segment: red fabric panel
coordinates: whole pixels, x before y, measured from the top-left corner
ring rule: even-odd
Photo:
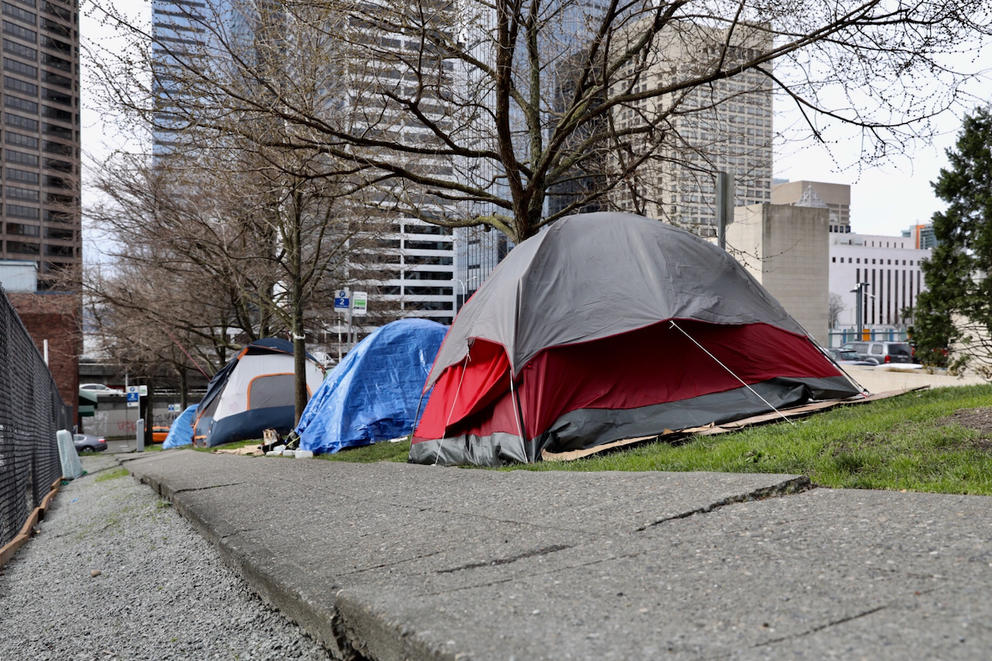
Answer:
[[[741,387],[740,382],[682,333],[665,321],[633,332],[590,342],[552,348],[539,354],[525,367],[519,394],[526,432],[531,438],[544,431],[560,416],[572,410],[587,408],[625,409],[680,400]],[[841,374],[807,339],[769,325],[724,326],[679,320],[678,325],[749,385],[777,377],[832,377]]]
[[[739,388],[741,383],[666,320],[635,331],[594,341],[551,348],[539,354],[524,367],[517,381],[526,437],[535,438],[566,412],[584,408],[625,409],[680,400]],[[479,341],[473,346],[470,365],[464,371],[461,365],[447,369],[436,384],[414,436],[413,443],[467,432],[485,437],[497,431],[519,434],[506,376],[508,363],[502,347]],[[749,385],[778,377],[836,377],[841,373],[805,338],[769,325],[723,326],[679,319],[678,325]],[[451,402],[457,390],[458,398],[450,418]]]
[[[445,437],[445,425],[449,420],[452,427],[459,421],[473,416],[485,409],[496,399],[509,392],[509,362],[502,346],[477,339],[470,350],[468,364],[461,363],[445,370],[434,387],[414,434],[415,439],[435,439]],[[516,430],[515,423],[507,431]],[[491,417],[491,413],[485,412],[484,417]]]

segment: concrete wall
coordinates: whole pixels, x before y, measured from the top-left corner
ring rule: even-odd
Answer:
[[[736,208],[733,222],[727,228],[727,248],[779,302],[817,341],[826,347],[828,342],[829,216],[827,209],[764,204]]]

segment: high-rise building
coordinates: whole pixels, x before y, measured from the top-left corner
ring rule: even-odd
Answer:
[[[356,235],[355,247],[334,289],[345,288],[368,293],[368,316],[354,320],[361,325],[359,336],[396,317],[411,316],[429,318],[448,325],[455,313],[454,243],[452,230],[436,226],[394,210],[374,210],[370,231]],[[176,81],[187,75],[176,69],[176,58],[195,63],[198,58],[222,57],[230,45],[272,53],[286,52],[286,67],[290,67],[295,15],[281,12],[276,4],[213,0],[153,0],[153,28],[156,44],[156,93],[158,100],[157,129],[154,135],[155,153],[162,156],[181,139],[182,121],[173,122],[169,105],[185,93]],[[363,62],[339,67],[351,77],[351,86],[342,76],[328,76],[340,97],[322,89],[323,98],[313,100],[335,105],[326,109],[329,115],[342,115],[342,109],[349,108],[356,123],[367,117],[375,118],[380,124],[367,127],[371,131],[409,131],[387,112],[379,113],[385,105],[374,91],[382,80],[391,81],[401,74],[400,67],[387,61]],[[385,34],[372,27],[367,39],[392,43],[398,35]],[[353,206],[373,205],[389,197],[389,191],[382,191]],[[434,202],[418,205],[427,217],[440,214]],[[204,23],[226,35],[229,43],[221,45]],[[243,57],[258,66],[262,58],[248,53]],[[285,40],[279,48],[270,48],[272,39]],[[418,167],[435,168],[444,164],[425,162]],[[261,7],[265,12],[263,20],[251,13]],[[292,71],[277,73],[292,79]],[[401,36],[395,44],[406,47]],[[365,222],[356,214],[356,224]],[[330,307],[331,299],[322,303]],[[338,66],[336,59],[329,67]]]
[[[937,246],[938,242],[932,224],[916,224],[907,229],[902,231],[901,235],[904,237],[910,237],[914,240],[916,249],[931,249]]]
[[[850,186],[846,184],[828,183],[802,180],[777,183],[771,188],[771,203],[776,204],[827,209],[829,216],[829,232],[847,233],[851,231],[850,220]]]
[[[0,258],[34,261],[38,270],[38,288],[43,290],[66,286],[60,275],[73,274],[81,262],[78,2],[74,0],[49,0],[38,2],[21,0],[17,3],[3,2],[3,86],[0,92],[3,107],[2,224],[0,231]]]
[[[619,131],[635,131],[649,122],[653,130],[636,133],[625,139],[629,154],[625,162],[613,158],[614,175],[624,179],[611,193],[612,204],[627,212],[640,210],[646,215],[686,226],[695,226],[701,235],[715,232],[717,172],[728,172],[734,183],[736,207],[771,201],[773,123],[771,82],[763,73],[750,69],[734,76],[673,93],[636,100],[618,107],[612,119]],[[666,26],[656,37],[649,61],[641,69],[633,91],[640,92],[663,87],[694,74],[711,70],[716,62],[743,62],[771,48],[771,31],[765,26],[737,25],[728,40],[727,31],[678,21]],[[611,93],[618,94],[629,85],[635,68],[632,62],[627,77],[622,72]],[[643,158],[643,162],[629,173],[622,173],[624,167]],[[641,23],[630,27],[632,37],[640,34]]]

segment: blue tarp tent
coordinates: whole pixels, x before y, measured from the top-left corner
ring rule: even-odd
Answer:
[[[404,319],[382,326],[355,346],[329,374],[313,395],[303,413],[296,430],[300,438],[300,448],[318,453],[334,453],[344,448],[366,445],[411,434],[419,412],[421,395],[427,376],[447,329],[444,325],[424,319]]]
[[[193,425],[198,404],[194,404],[186,408],[173,422],[163,443],[162,449],[169,449],[186,445],[191,445],[193,440]]]

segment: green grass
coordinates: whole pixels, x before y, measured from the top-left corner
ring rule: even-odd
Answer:
[[[518,468],[532,470],[717,471],[804,474],[816,484],[829,487],[886,489],[992,495],[992,429],[983,431],[969,429],[946,419],[957,410],[992,406],[992,387],[986,386],[933,389],[868,404],[840,408],[796,421],[794,426],[784,422],[757,427],[730,434],[696,438],[680,445],[655,443],[573,462],[555,463],[547,462]]]
[[[795,426],[782,422],[711,437],[699,437],[678,445],[659,442],[570,462],[540,462],[532,465],[507,467],[503,470],[630,471],[703,471],[804,474],[816,484],[829,487],[905,490],[947,493],[992,495],[992,429],[981,431],[967,428],[946,419],[958,410],[992,406],[992,386],[972,386],[928,390],[868,404],[843,407],[796,421]],[[405,461],[410,443],[379,444],[347,450],[321,458],[340,461]]]
[[[105,472],[95,477],[95,482],[101,482],[115,479],[128,476],[129,472],[123,468],[119,468],[112,471]]]
[[[382,442],[355,448],[347,448],[337,453],[317,455],[321,459],[332,461],[340,461],[360,463],[370,463],[382,461],[403,462],[407,461],[410,448],[410,441],[401,442]]]

